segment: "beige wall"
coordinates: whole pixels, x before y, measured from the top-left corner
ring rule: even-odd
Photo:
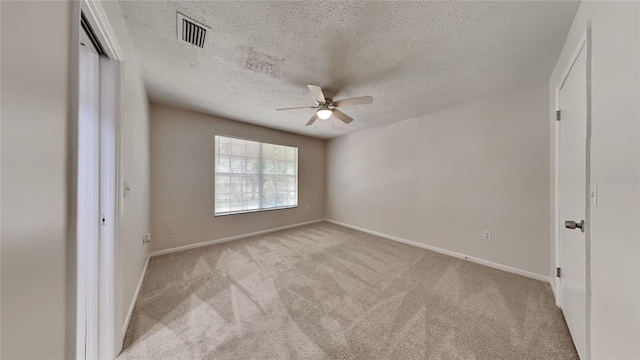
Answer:
[[[550,99],[554,105],[555,88],[589,21],[592,29],[592,63],[591,72],[592,100],[591,185],[597,184],[598,204],[590,203],[591,218],[590,230],[591,342],[590,350],[592,359],[640,359],[640,236],[640,186],[638,182],[640,174],[640,27],[640,4],[636,2],[596,2],[584,1],[580,6],[561,55],[550,81]],[[551,184],[555,176],[554,157],[551,157]],[[555,269],[555,244],[551,243],[552,265]],[[551,120],[551,139],[555,139],[555,122]],[[555,195],[552,191],[551,204],[555,204]]]
[[[67,256],[66,207],[67,123],[69,116],[68,92],[70,60],[69,53],[72,7],[69,2],[1,1],[1,9],[1,139],[1,212],[2,216],[1,243],[1,323],[2,345],[0,357],[4,359],[61,359],[65,357],[65,321],[68,316],[73,321],[73,314],[67,314],[65,308],[70,296],[66,294],[66,268]],[[24,26],[24,21],[40,25],[36,26]]]
[[[1,250],[2,302],[2,359],[56,359],[71,358],[74,349],[75,289],[75,265],[70,226],[74,226],[68,187],[73,185],[66,172],[70,157],[67,132],[75,114],[73,110],[76,86],[72,84],[77,64],[73,58],[75,11],[80,8],[66,1],[43,2],[27,1],[1,1],[2,31],[1,96],[2,210]],[[148,247],[142,247],[142,236],[149,231],[149,162],[147,98],[137,64],[117,2],[104,2],[103,6],[125,55],[123,86],[123,178],[129,182],[132,190],[123,201],[119,249],[118,288],[120,301],[118,324],[122,326],[148,254]],[[24,27],[24,21],[40,24],[35,27]],[[18,28],[22,29],[19,37],[14,30]]]
[[[152,250],[156,251],[314,220],[324,218],[325,180],[325,141],[206,115],[151,103],[151,223],[153,235]],[[214,160],[214,138],[216,134],[226,135],[298,147],[299,165],[299,208],[214,217],[214,189],[215,183]],[[175,227],[175,235],[167,235],[168,226]]]
[[[118,268],[119,316],[116,326],[123,328],[128,314],[132,309],[135,293],[149,253],[149,246],[142,243],[144,234],[150,233],[149,207],[150,203],[149,126],[148,100],[136,56],[117,1],[103,1],[102,5],[125,57],[122,70],[124,74],[122,86],[121,110],[122,124],[122,182],[127,182],[130,189],[122,200],[118,246],[119,264]]]
[[[547,276],[549,265],[549,243],[548,164],[549,144],[547,83],[532,89],[490,98],[410,120],[338,138],[328,142],[327,218],[352,225]],[[492,231],[493,240],[483,240],[483,230]]]

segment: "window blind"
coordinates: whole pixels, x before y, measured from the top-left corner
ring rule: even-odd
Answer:
[[[215,135],[215,215],[222,215],[294,207],[298,204],[297,190],[298,152],[297,147],[292,147],[224,136]]]

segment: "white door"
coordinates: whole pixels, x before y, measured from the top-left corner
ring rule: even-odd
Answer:
[[[587,105],[587,64],[586,48],[584,44],[560,89],[559,100],[561,118],[559,125],[560,144],[559,149],[559,235],[561,275],[560,280],[560,302],[565,318],[578,353],[581,359],[586,359],[586,255],[585,226],[582,222],[585,218],[587,197],[586,193]]]
[[[120,58],[113,50],[114,42],[109,41],[101,31],[103,22],[95,17],[94,6],[98,6],[99,2],[81,1],[80,33],[78,75],[77,170],[76,228],[77,244],[77,316],[76,359],[114,359],[121,349],[121,330],[117,325],[117,286],[116,282],[117,262],[117,241],[119,164],[118,159],[118,138],[120,71]],[[105,51],[103,44],[108,44],[110,51]]]
[[[77,193],[77,255],[78,259],[77,270],[77,334],[76,353],[78,359],[96,359],[98,352],[98,310],[99,302],[98,295],[99,289],[97,280],[95,275],[99,273],[99,258],[100,216],[99,210],[100,194],[100,80],[99,55],[86,32],[81,30],[79,61],[79,103],[78,126]]]

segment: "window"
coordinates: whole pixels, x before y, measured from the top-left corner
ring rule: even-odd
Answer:
[[[298,202],[297,189],[297,172],[298,168],[297,159],[298,151],[297,147],[284,146],[230,137],[215,135],[215,216],[275,209],[297,207]]]

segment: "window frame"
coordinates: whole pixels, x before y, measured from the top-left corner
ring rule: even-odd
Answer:
[[[219,217],[233,215],[256,213],[277,210],[294,209],[299,207],[299,147],[291,145],[278,144],[270,142],[223,134],[216,133],[214,136],[214,177],[213,196],[214,204],[213,208],[214,212],[214,217]],[[218,149],[215,146],[215,137],[223,137],[227,138],[254,142],[262,144],[267,144],[277,146],[283,146],[296,149],[295,156],[295,205],[291,205],[275,207],[255,209],[230,211],[222,213],[216,213],[216,195],[217,195],[215,182],[218,174],[215,163]],[[259,173],[260,193],[262,195],[263,178],[262,169],[262,161],[264,161],[262,153],[262,147],[261,145],[260,156],[260,166],[261,168]],[[234,173],[229,173],[231,177]]]

